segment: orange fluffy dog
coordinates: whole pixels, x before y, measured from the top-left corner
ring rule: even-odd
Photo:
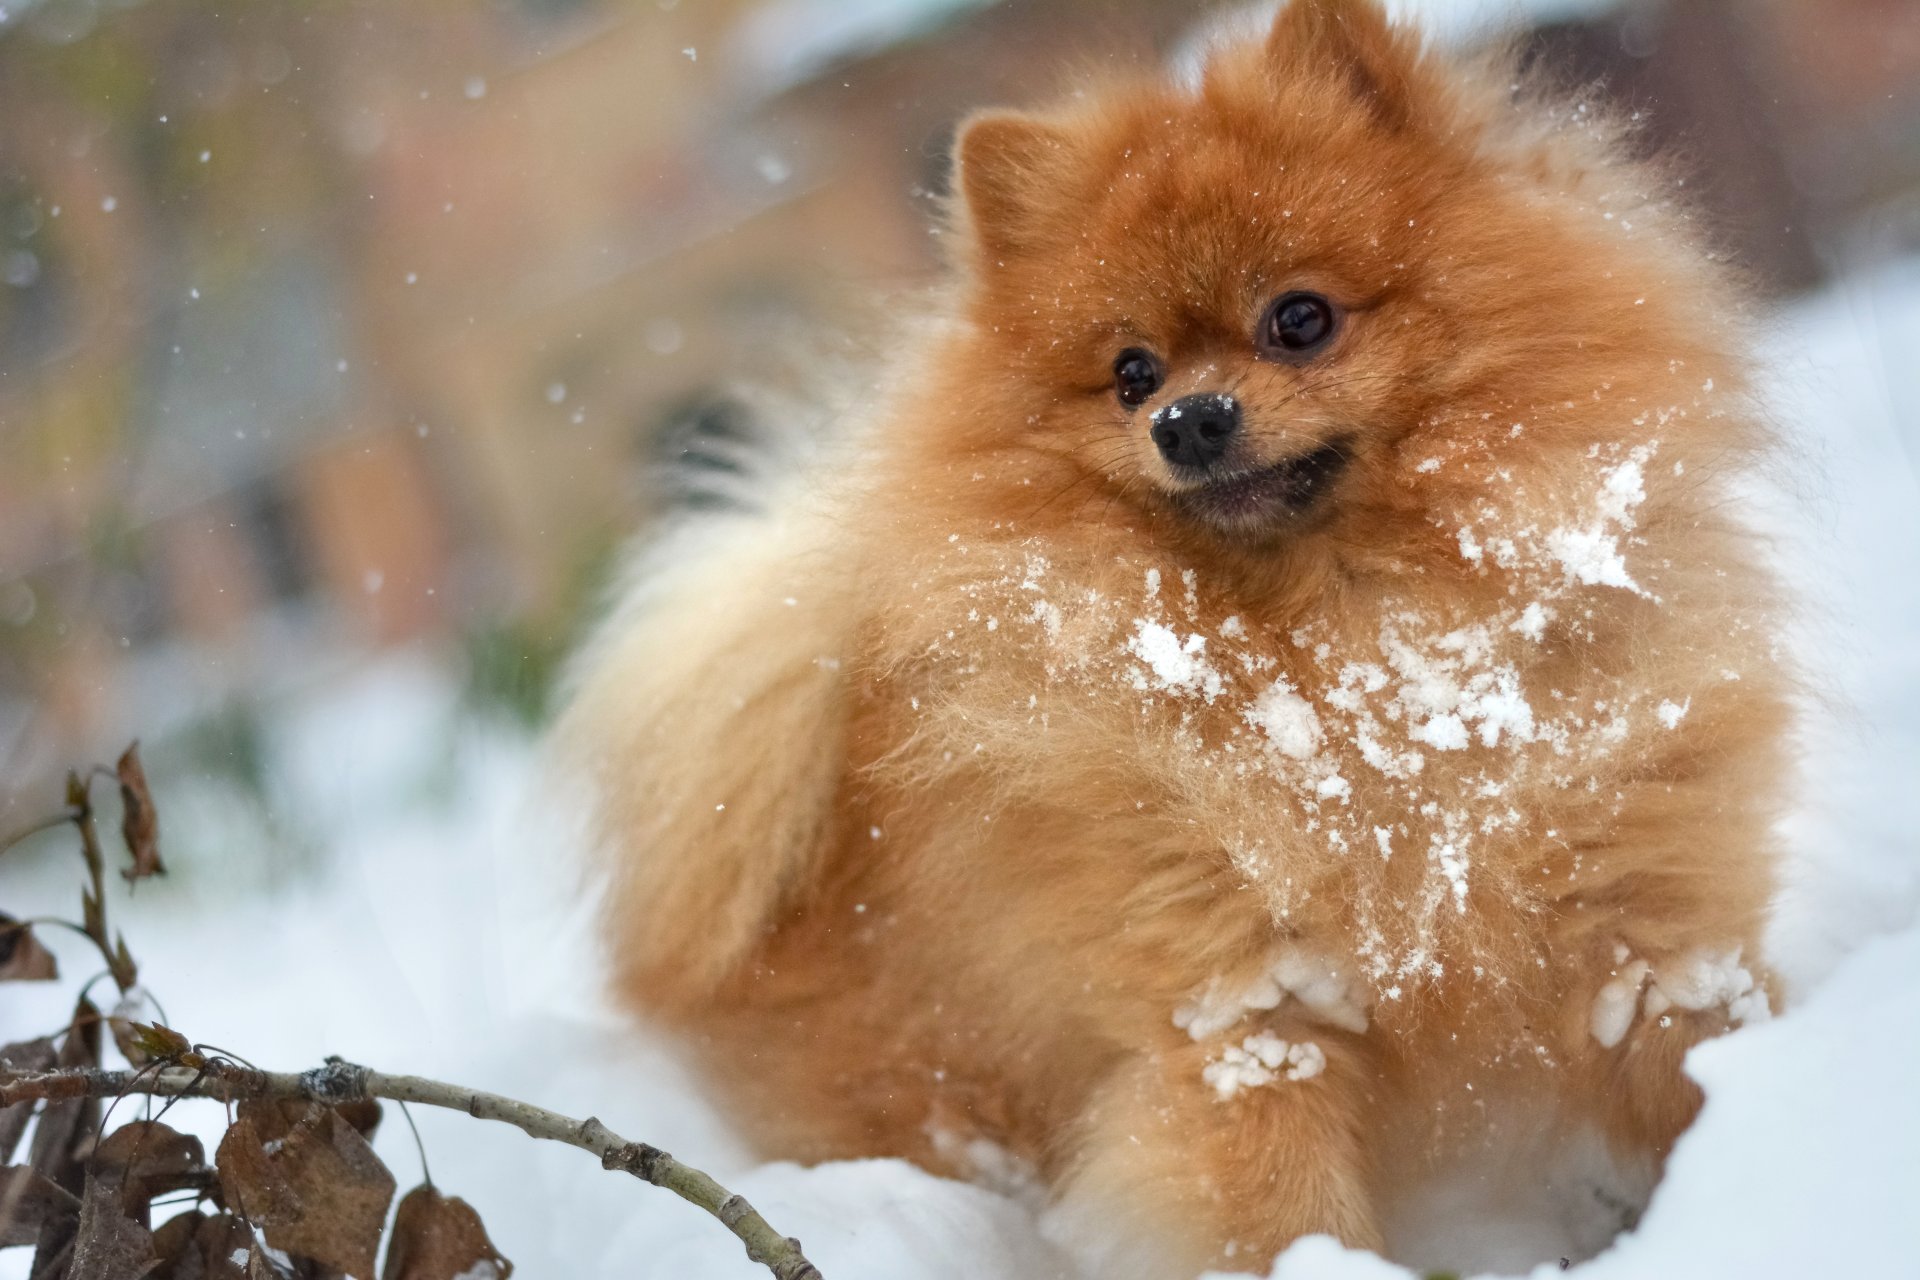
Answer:
[[[612,879],[606,914],[624,996],[685,1035],[776,1153],[808,1160],[889,1154],[964,1175],[991,1143],[1032,1163],[1069,1221],[1093,1223],[1118,1271],[1181,1276],[1226,1258],[1258,1263],[1304,1232],[1380,1247],[1385,1205],[1431,1162],[1500,1139],[1499,1118],[1521,1103],[1605,1134],[1616,1152],[1656,1166],[1699,1104],[1680,1064],[1689,1045],[1767,1010],[1756,951],[1771,887],[1788,698],[1771,640],[1771,585],[1729,503],[1736,474],[1764,441],[1746,396],[1727,286],[1650,176],[1589,116],[1444,63],[1366,0],[1293,0],[1264,39],[1214,52],[1198,85],[1109,84],[1042,115],[980,115],[957,141],[956,282],[879,405],[767,510],[695,524],[656,547],[580,669],[561,736],[596,780]]]

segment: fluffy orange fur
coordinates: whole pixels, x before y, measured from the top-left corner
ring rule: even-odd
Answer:
[[[1385,1204],[1435,1161],[1486,1141],[1507,1104],[1540,1105],[1656,1165],[1699,1105],[1679,1066],[1687,1047],[1766,1007],[1759,949],[1785,774],[1787,683],[1771,645],[1774,592],[1733,490],[1764,439],[1744,386],[1734,292],[1650,174],[1589,114],[1445,62],[1366,0],[1293,0],[1265,38],[1214,52],[1197,87],[1155,81],[1098,86],[1043,114],[988,113],[962,130],[951,237],[960,248],[947,306],[904,353],[889,393],[765,513],[705,521],[659,545],[581,663],[559,738],[596,785],[619,989],[635,1008],[681,1031],[772,1153],[806,1160],[891,1154],[964,1176],[981,1137],[1026,1159],[1123,1268],[1163,1276],[1264,1258],[1309,1231],[1379,1248]],[[1148,425],[1176,398],[1230,393],[1244,421],[1233,464],[1248,473],[1327,448],[1342,465],[1305,499],[1219,508],[1156,447]],[[1308,359],[1275,358],[1256,339],[1270,301],[1298,289],[1333,300],[1339,327]],[[1149,351],[1165,383],[1138,408],[1115,396],[1115,357]]]

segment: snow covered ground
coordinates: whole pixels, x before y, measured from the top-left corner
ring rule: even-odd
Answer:
[[[461,707],[454,678],[425,655],[387,660],[315,689],[274,721],[265,744],[267,802],[243,801],[214,781],[183,783],[159,796],[175,878],[116,893],[113,908],[173,1026],[272,1067],[308,1066],[328,1054],[467,1082],[584,1116],[666,1147],[744,1192],[836,1280],[1073,1276],[1030,1206],[891,1162],[759,1167],[660,1039],[627,1026],[598,999],[594,944],[566,897],[571,840],[565,797],[543,780],[524,738]],[[1920,764],[1920,361],[1920,260],[1884,267],[1781,315],[1771,338],[1781,424],[1794,449],[1769,496],[1783,560],[1811,601],[1793,638],[1825,687],[1808,720],[1808,789],[1789,826],[1797,862],[1775,928],[1775,958],[1795,990],[1787,1015],[1699,1049],[1689,1063],[1709,1097],[1637,1230],[1570,1274],[1589,1280],[1920,1275]],[[717,1224],[665,1193],[605,1174],[585,1155],[462,1118],[416,1111],[438,1184],[477,1205],[502,1249],[528,1277],[751,1277],[759,1273]],[[1566,1234],[1567,1204],[1514,1196],[1497,1180],[1448,1188],[1438,1215],[1483,1258],[1552,1255]],[[44,858],[0,867],[6,909],[22,915],[74,911],[78,863]],[[1376,1280],[1413,1274],[1319,1239],[1299,1242],[1273,1270],[1288,1280]],[[71,986],[11,988],[0,1008],[0,1042],[46,1032],[61,1023]],[[300,831],[318,846],[311,870],[262,871],[274,832]],[[410,1135],[394,1116],[377,1143],[405,1187],[418,1170]],[[68,974],[90,973],[84,952],[53,937]],[[25,1252],[0,1253],[0,1277],[25,1275]],[[201,1106],[203,1133],[212,1138],[217,1111]]]

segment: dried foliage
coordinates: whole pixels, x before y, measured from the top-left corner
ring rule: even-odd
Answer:
[[[493,1280],[503,1280],[512,1274],[512,1265],[494,1248],[477,1213],[463,1199],[442,1196],[434,1187],[424,1185],[407,1194],[396,1213],[382,1280],[456,1280],[460,1277],[489,1277]]]
[[[0,911],[0,981],[37,981],[58,979],[58,969],[54,957],[38,941],[29,925]]]
[[[95,775],[111,776],[120,788],[128,881],[165,873],[158,844],[159,820],[135,744],[114,768],[69,775],[64,812],[0,844],[0,855],[26,835],[69,823],[77,834],[87,874],[79,921],[55,921],[90,940],[122,998],[107,1016],[81,991],[64,1032],[0,1047],[0,1249],[32,1248],[31,1280],[473,1280],[507,1280],[514,1267],[494,1246],[475,1208],[427,1183],[406,1194],[387,1228],[397,1184],[368,1141],[381,1118],[381,1098],[449,1108],[588,1150],[605,1166],[673,1191],[717,1217],[778,1280],[820,1280],[796,1241],[778,1235],[745,1200],[658,1148],[621,1139],[594,1119],[576,1120],[503,1097],[409,1076],[391,1076],[337,1061],[304,1073],[269,1073],[242,1066],[165,1025],[129,1016],[150,998],[137,987],[138,967],[123,937],[108,930],[105,864],[89,788]],[[104,1101],[139,1096],[218,1099],[229,1104],[229,1123],[210,1163],[201,1142],[152,1117],[108,1127]],[[57,980],[58,968],[28,922],[0,913],[0,982]],[[107,1031],[132,1070],[111,1070],[102,1062]],[[26,1162],[13,1163],[25,1139]]]
[[[164,873],[158,846],[158,818],[140,759],[137,742],[128,747],[116,763],[116,770],[123,806],[122,833],[132,864],[121,872],[129,882]]]
[[[373,1152],[365,1137],[330,1106],[265,1099],[241,1103],[237,1119],[220,1143],[217,1161],[224,1198],[264,1231],[267,1243],[288,1253],[305,1256],[332,1269],[358,1276],[373,1276],[384,1222],[395,1191],[395,1180]]]

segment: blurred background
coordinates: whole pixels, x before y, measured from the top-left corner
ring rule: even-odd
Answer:
[[[1175,0],[0,0],[0,834],[52,808],[59,772],[143,736],[151,767],[176,783],[176,840],[209,841],[240,812],[252,867],[291,873],[313,822],[364,797],[309,790],[301,813],[284,777],[344,768],[431,792],[461,735],[529,733],[621,536],[647,517],[646,461],[659,434],[692,417],[736,413],[740,389],[874,295],[926,281],[940,260],[933,224],[955,121],[973,107],[1045,97],[1068,56],[1168,57],[1217,9]],[[1782,312],[1851,281],[1874,280],[1920,251],[1920,0],[1651,0],[1472,3],[1410,3],[1453,45],[1522,30],[1528,55],[1651,120],[1646,143],[1686,155],[1692,191]],[[1893,413],[1912,467],[1916,407]]]

